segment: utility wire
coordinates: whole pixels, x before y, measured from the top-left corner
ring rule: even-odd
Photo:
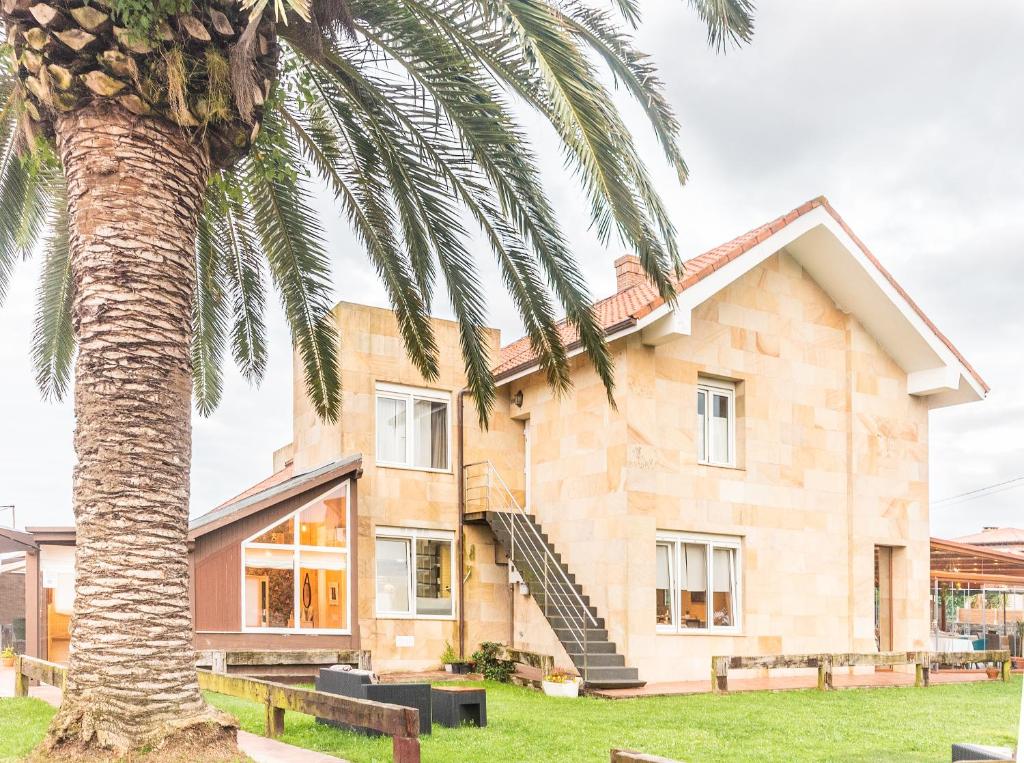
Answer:
[[[1024,475],[962,493],[947,497],[931,503],[932,507],[942,504],[946,504],[952,502],[966,502],[960,499],[972,500],[976,497],[983,497],[992,493],[998,492],[1020,486],[1020,483],[1024,483]]]

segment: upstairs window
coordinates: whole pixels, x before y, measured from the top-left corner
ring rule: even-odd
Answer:
[[[697,438],[698,462],[705,464],[724,466],[735,466],[735,383],[703,378],[698,380],[697,397]]]
[[[405,467],[436,471],[449,471],[450,465],[450,394],[443,392],[378,383],[376,390],[376,460],[378,465]]]

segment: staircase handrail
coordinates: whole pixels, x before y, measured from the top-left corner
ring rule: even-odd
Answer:
[[[587,638],[586,631],[589,623],[596,627],[597,621],[566,572],[542,538],[538,529],[530,520],[530,516],[519,503],[505,481],[489,459],[465,464],[463,478],[467,483],[466,489],[467,497],[469,488],[468,483],[471,468],[485,465],[487,469],[487,504],[490,508],[490,478],[492,474],[506,497],[510,508],[518,515],[522,517],[523,522],[529,529],[536,546],[544,556],[544,560],[535,560],[538,552],[526,546],[526,553],[534,557],[535,561],[541,561],[545,563],[544,569],[546,574],[549,564],[554,567],[564,584],[564,588],[571,592],[572,602],[584,616],[575,615],[572,620],[583,620],[583,641],[579,644],[585,648]],[[513,547],[510,551],[510,557],[514,557],[515,545],[515,524],[510,522],[509,530],[512,538]],[[552,598],[545,585],[545,602]],[[578,635],[573,634],[575,639],[579,641]],[[569,618],[563,617],[568,623]],[[564,609],[558,605],[559,610]]]

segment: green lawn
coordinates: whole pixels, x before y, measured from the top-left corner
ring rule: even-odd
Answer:
[[[1007,684],[996,681],[915,689],[844,690],[827,693],[811,691],[655,698],[619,701],[590,699],[558,700],[518,687],[488,683],[488,728],[438,729],[422,740],[423,761],[438,763],[524,763],[606,761],[611,746],[631,748],[695,763],[702,761],[949,761],[950,743],[957,741],[1013,746],[1021,693],[1020,677]],[[357,763],[390,762],[390,739],[371,739],[316,724],[310,716],[287,713],[283,741],[341,756]],[[0,699],[0,761],[17,761],[39,741],[54,710],[37,699]],[[263,706],[225,696],[208,694],[209,701],[237,716],[245,730],[262,733]]]
[[[49,722],[56,709],[41,700],[28,698],[8,698],[0,700],[0,761],[6,763],[19,760],[30,752],[42,739]]]
[[[422,740],[423,760],[435,763],[524,763],[606,761],[613,745],[693,762],[703,761],[949,761],[951,742],[964,741],[1007,746],[1014,744],[1021,693],[1020,678],[1006,684],[996,681],[915,689],[892,688],[867,690],[764,692],[611,701],[597,699],[557,700],[535,691],[507,685],[488,683],[488,728],[436,729]],[[282,741],[338,755],[357,763],[390,762],[390,739],[371,739],[316,724],[310,716],[287,713]],[[237,716],[245,730],[262,732],[263,707],[222,695],[208,695],[211,702]]]

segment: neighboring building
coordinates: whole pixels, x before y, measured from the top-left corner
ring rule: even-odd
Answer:
[[[0,648],[12,647],[17,651],[24,649],[25,607],[25,570],[24,551],[8,543],[6,551],[4,539],[0,537]]]
[[[574,389],[561,397],[551,391],[526,339],[501,347],[498,331],[486,330],[500,390],[488,430],[481,430],[467,395],[456,323],[435,320],[440,357],[439,377],[426,384],[406,357],[392,312],[343,302],[334,312],[342,336],[343,415],[334,425],[319,421],[305,394],[296,360],[292,443],[274,454],[274,476],[192,523],[196,646],[360,648],[370,650],[377,671],[435,667],[446,641],[468,654],[482,639],[509,642],[584,668],[592,684],[617,685],[707,677],[710,655],[926,649],[929,644],[928,410],[983,399],[986,384],[821,198],[688,262],[674,306],[659,299],[632,256],[616,260],[617,292],[594,305],[617,367],[614,406],[566,326]]]
[[[959,543],[984,547],[998,551],[1024,554],[1024,529],[1008,527],[984,527],[981,532],[953,539]]]

